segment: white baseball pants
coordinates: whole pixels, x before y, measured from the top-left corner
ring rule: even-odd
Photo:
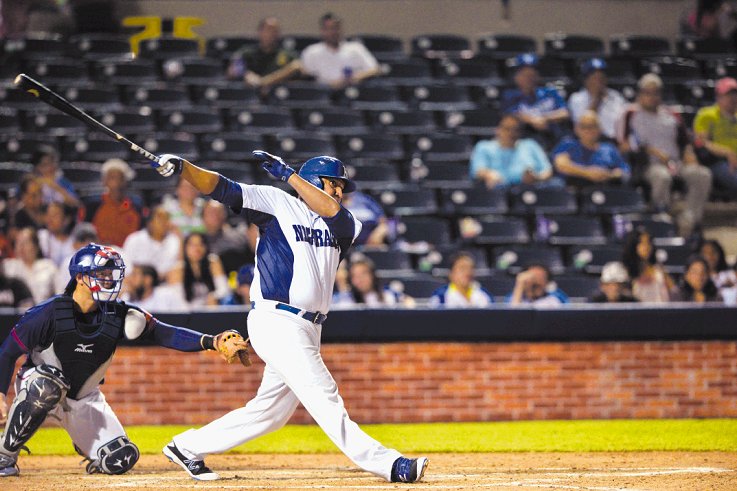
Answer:
[[[286,424],[300,402],[339,449],[359,467],[389,481],[392,464],[401,454],[396,450],[388,449],[364,432],[348,415],[336,383],[321,358],[320,347],[321,325],[315,325],[291,313],[271,309],[267,306],[250,311],[248,318],[248,331],[253,348],[266,364],[261,384],[255,397],[244,406],[233,411],[197,430],[189,430],[175,437],[173,442],[190,458],[204,459],[207,454],[222,452],[280,428]]]

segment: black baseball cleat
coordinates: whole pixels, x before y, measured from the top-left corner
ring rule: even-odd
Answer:
[[[176,446],[174,442],[172,441],[163,448],[164,455],[172,462],[182,467],[193,479],[205,481],[216,480],[220,478],[218,474],[214,472],[205,465],[204,460],[187,459]]]
[[[417,482],[421,480],[428,465],[429,461],[426,457],[420,457],[416,459],[410,459],[403,457],[399,457],[393,464],[391,474],[391,482],[407,482],[405,483]]]

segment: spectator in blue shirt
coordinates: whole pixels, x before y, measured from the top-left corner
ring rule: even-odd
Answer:
[[[361,232],[353,244],[357,245],[378,246],[383,245],[388,238],[388,229],[386,216],[380,204],[370,196],[361,192],[357,191],[352,193],[346,194],[342,202],[343,206],[350,211],[353,216],[362,222],[363,226]]]
[[[539,140],[545,146],[550,145],[564,136],[567,132],[566,124],[570,118],[569,112],[565,101],[554,87],[539,86],[538,57],[534,54],[528,53],[516,56],[510,63],[515,70],[514,75],[514,81],[516,88],[506,90],[502,93],[501,106],[503,112],[507,114],[514,114],[531,130],[532,136]]]
[[[470,169],[471,178],[484,182],[486,186],[490,188],[522,184],[535,185],[550,184],[562,184],[559,179],[553,177],[552,166],[544,150],[535,140],[527,138],[520,138],[521,123],[517,117],[511,114],[503,116],[497,128],[495,140],[481,140],[475,146],[471,156]]]
[[[554,163],[556,171],[564,176],[567,184],[581,185],[600,184],[611,182],[624,182],[628,180],[631,174],[630,167],[613,144],[600,141],[601,131],[597,114],[590,110],[585,112],[575,126],[575,137],[566,137],[556,146],[552,153]]]

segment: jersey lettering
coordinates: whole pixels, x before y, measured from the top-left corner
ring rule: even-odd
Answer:
[[[334,236],[328,229],[320,230],[322,229],[313,229],[297,224],[293,224],[293,229],[295,233],[295,242],[306,242],[316,247],[328,247],[337,248],[338,246]]]

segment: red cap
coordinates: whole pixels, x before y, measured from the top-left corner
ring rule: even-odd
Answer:
[[[725,77],[720,79],[716,82],[715,89],[715,95],[723,95],[728,93],[732,91],[737,91],[737,79],[729,77]]]

